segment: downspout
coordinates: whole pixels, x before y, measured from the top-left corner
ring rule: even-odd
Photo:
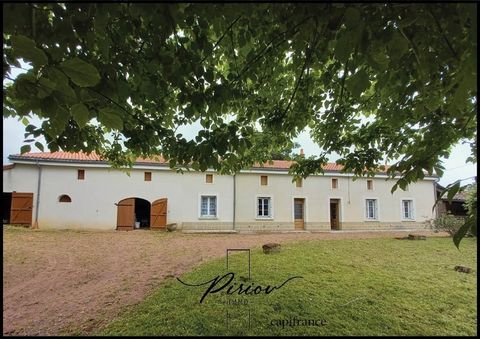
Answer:
[[[233,177],[233,230],[235,230],[236,216],[236,174],[234,174]]]
[[[40,198],[41,178],[42,168],[40,165],[38,159],[36,162],[38,168],[38,172],[37,191],[35,213],[35,221],[33,227],[35,229],[39,228],[38,227],[38,220],[39,208]]]

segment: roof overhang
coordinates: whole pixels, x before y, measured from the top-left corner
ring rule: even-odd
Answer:
[[[111,168],[110,164],[106,161],[97,161],[81,160],[83,161],[63,159],[62,160],[56,159],[47,159],[35,158],[27,159],[22,157],[12,156],[14,155],[8,157],[12,162],[22,164],[49,166],[63,166],[72,167],[95,168]],[[289,175],[288,169],[270,168],[265,168],[259,167],[246,170],[241,170],[240,173],[262,174],[274,173],[278,174]],[[167,163],[162,164],[158,163],[136,162],[131,169],[143,170],[142,169],[172,170]],[[351,173],[346,173],[339,171],[327,170],[322,174],[315,174],[315,176],[323,176],[354,177],[355,175]],[[383,173],[375,174],[375,178],[382,178],[389,179],[388,175]],[[437,177],[433,176],[427,176],[422,180],[437,180]],[[214,169],[210,168],[205,171],[208,172],[216,172]],[[195,170],[184,169],[187,172]],[[399,177],[389,178],[393,180]]]

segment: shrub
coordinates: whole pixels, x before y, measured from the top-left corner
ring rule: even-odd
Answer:
[[[436,232],[444,231],[449,233],[452,236],[457,232],[460,227],[464,224],[465,220],[463,217],[457,217],[453,215],[449,214],[443,214],[432,220],[432,229]]]
[[[477,211],[477,190],[476,183],[475,183],[471,185],[467,191],[466,196],[465,203],[464,205],[468,212],[467,212],[469,216],[474,216],[476,219]]]

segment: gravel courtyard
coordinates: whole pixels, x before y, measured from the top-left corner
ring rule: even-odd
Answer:
[[[263,234],[185,234],[178,232],[170,233],[140,230],[131,232],[59,231],[34,230],[8,226],[3,231],[3,335],[37,335],[86,334],[105,325],[127,306],[139,302],[166,277],[176,277],[195,266],[215,257],[224,256],[227,248],[252,248],[268,242],[282,242],[312,239],[328,239],[392,237],[405,236],[409,233],[403,231],[387,232],[362,232]],[[426,232],[414,232],[418,234],[441,236],[446,234]]]

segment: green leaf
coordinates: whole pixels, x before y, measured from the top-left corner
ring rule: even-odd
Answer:
[[[352,45],[350,40],[350,36],[348,34],[344,34],[343,36],[338,39],[337,40],[335,48],[335,58],[341,62],[345,63],[348,59],[352,50]]]
[[[398,59],[402,57],[408,50],[409,48],[409,44],[407,40],[400,33],[396,32],[395,33],[390,41],[388,45],[389,56],[393,59]]]
[[[123,128],[123,122],[122,118],[120,114],[117,110],[113,108],[108,107],[100,110],[98,116],[98,120],[107,127],[108,127],[112,129],[122,130]]]
[[[42,144],[39,142],[35,142],[35,146],[41,151],[43,152],[44,151],[44,147],[43,144]]]
[[[360,19],[360,13],[357,9],[350,7],[346,10],[345,15],[345,24],[348,29],[356,28],[355,27],[359,25]]]
[[[449,204],[452,200],[456,193],[459,192],[460,188],[460,182],[456,182],[451,188],[449,188],[447,196]]]
[[[89,120],[89,111],[86,106],[82,103],[74,104],[71,108],[71,114],[74,120],[76,121],[80,128],[82,128],[86,125]]]
[[[468,217],[465,222],[458,230],[454,235],[453,238],[453,242],[458,249],[461,241],[466,235],[471,228],[475,225],[475,221],[472,217]]]
[[[349,78],[347,79],[346,84],[347,88],[351,93],[354,97],[358,98],[370,85],[368,74],[362,69]]]
[[[74,83],[81,87],[88,87],[95,86],[100,81],[100,76],[97,69],[93,65],[86,62],[76,57],[63,62],[60,65],[61,68],[68,76]]]
[[[25,117],[23,117],[21,121],[24,126],[28,126],[29,124],[29,122],[27,118]]]
[[[32,62],[34,66],[38,67],[44,65],[48,63],[48,59],[45,53],[41,49],[37,48],[34,41],[22,35],[15,35],[17,36],[12,36],[11,41],[14,55],[16,56]]]
[[[31,146],[29,145],[25,145],[21,147],[21,154],[27,153],[30,152],[31,148]]]

